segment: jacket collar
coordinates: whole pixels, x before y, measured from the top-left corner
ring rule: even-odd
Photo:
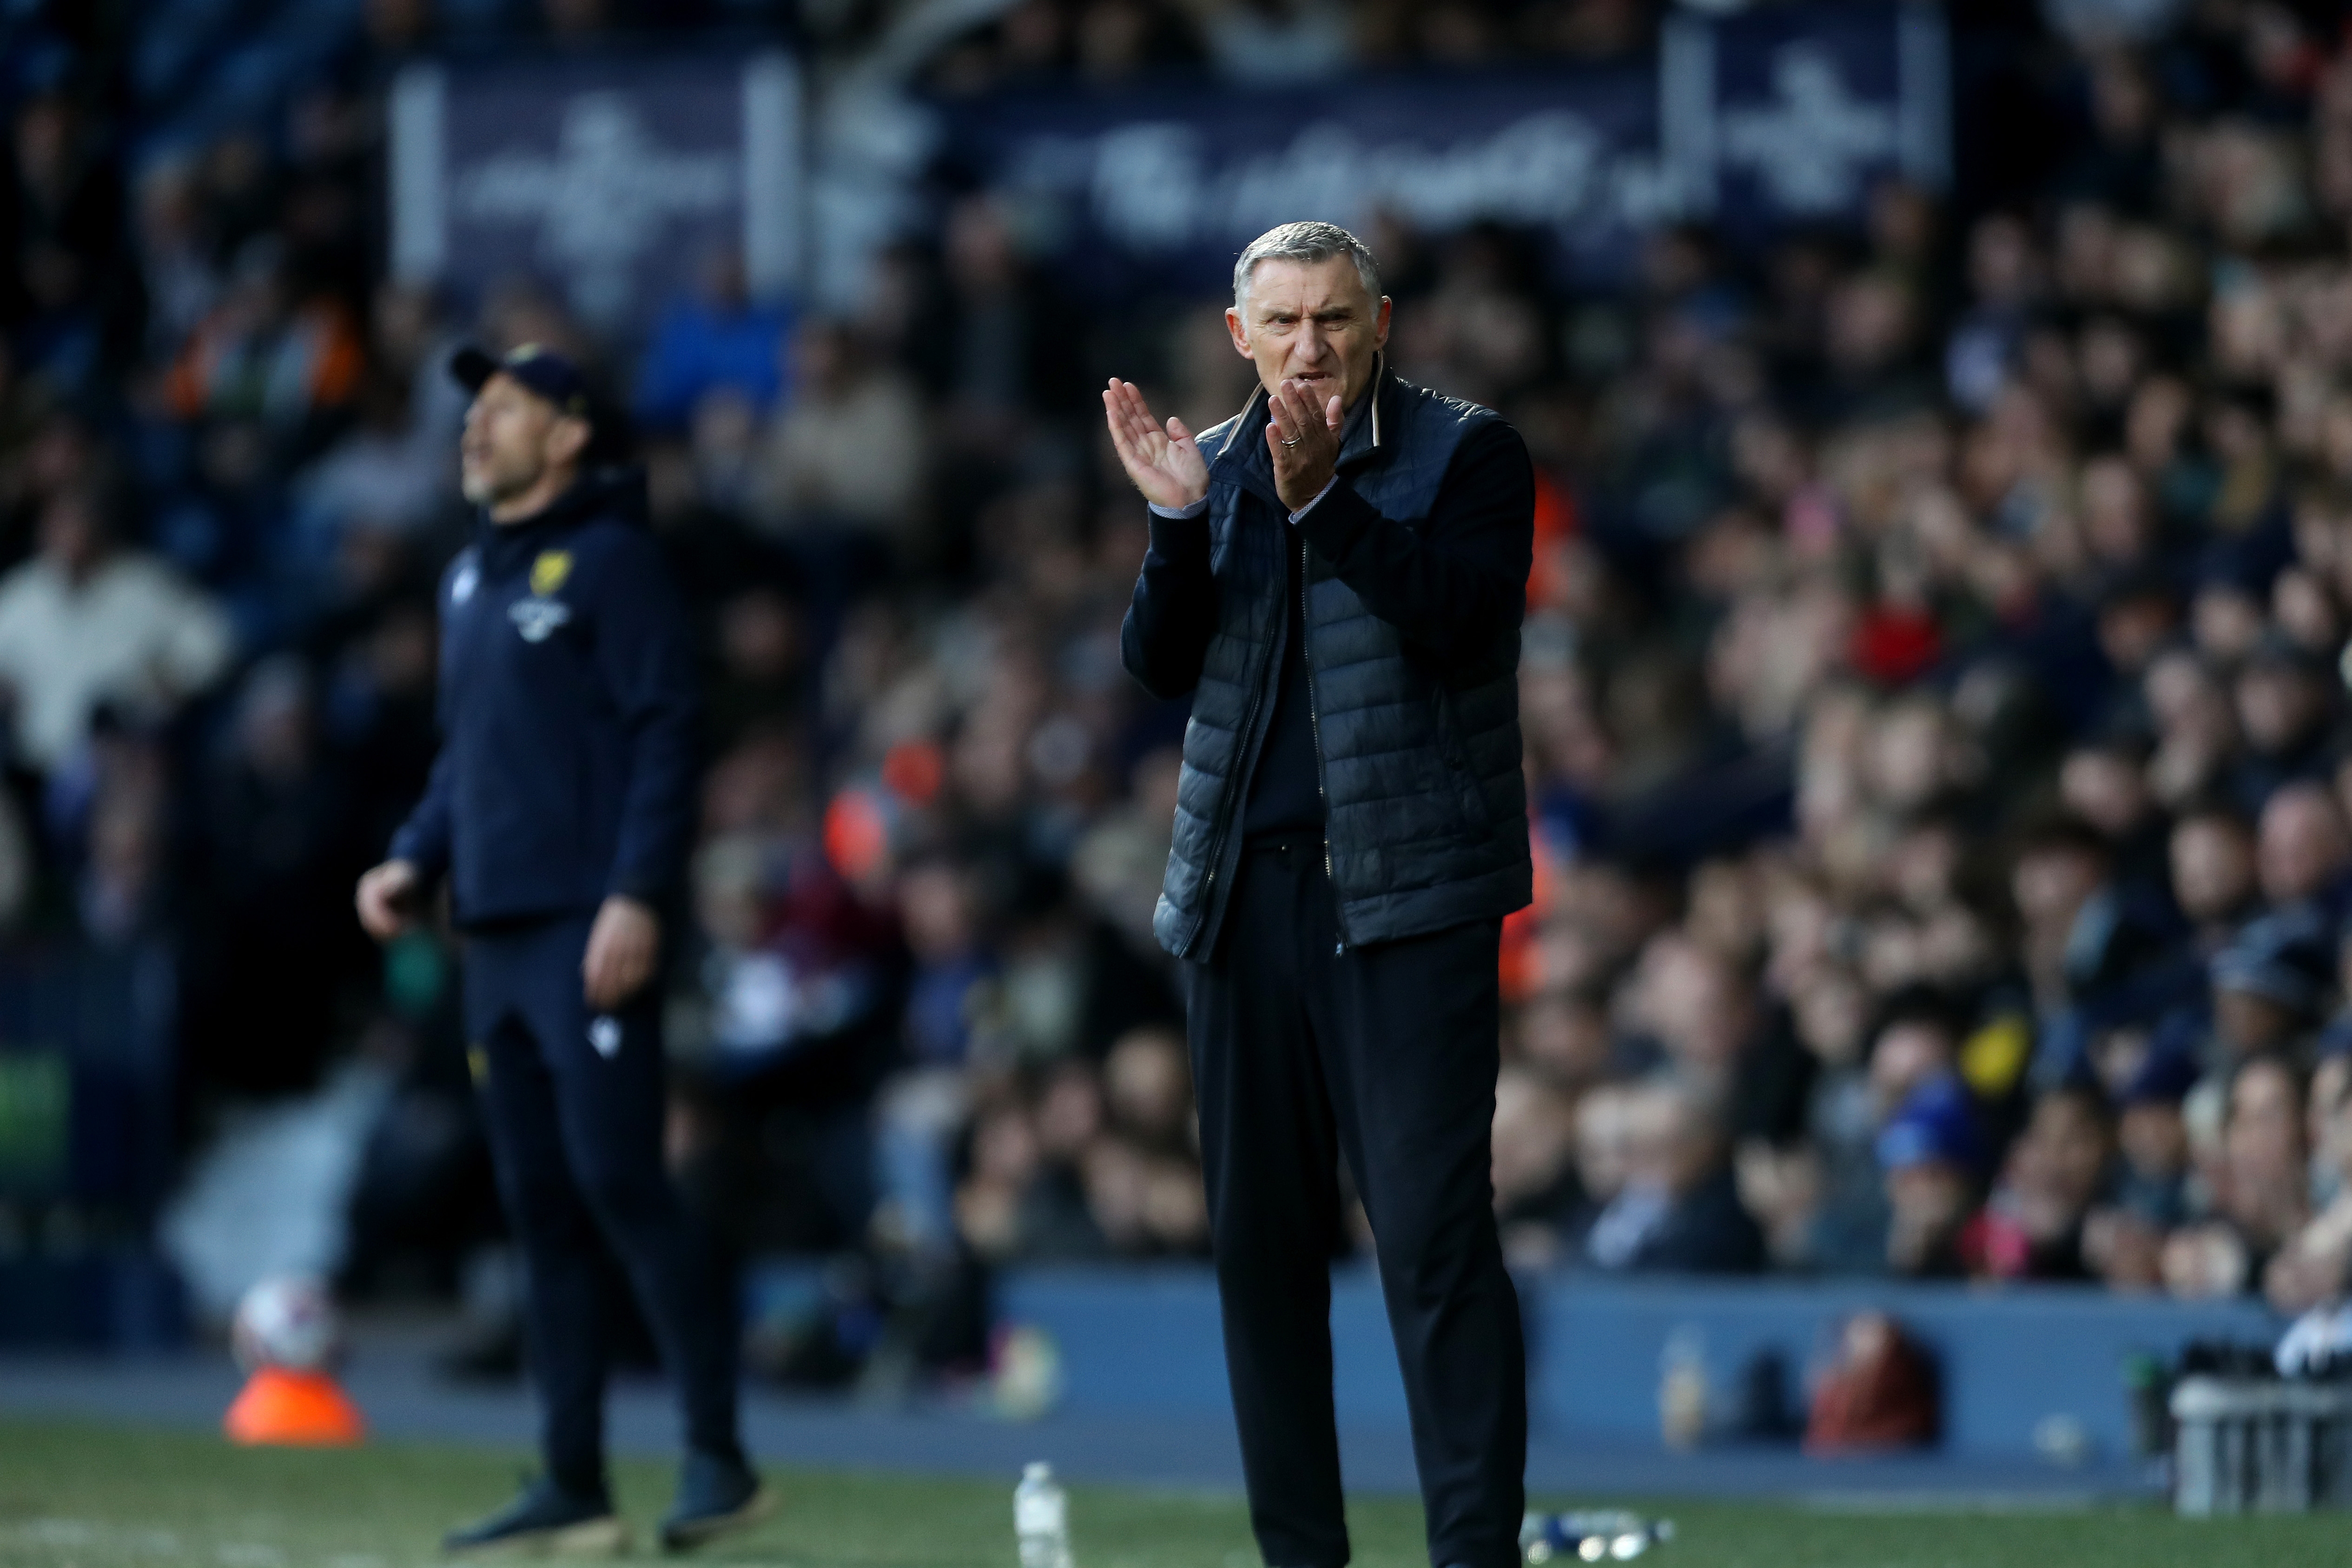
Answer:
[[[1343,428],[1343,444],[1338,466],[1343,469],[1387,454],[1383,444],[1384,426],[1393,426],[1393,411],[1383,409],[1384,403],[1393,402],[1392,382],[1383,351],[1377,353],[1368,396],[1351,412]]]
[[[631,467],[592,468],[544,509],[531,517],[509,523],[492,523],[485,510],[478,511],[478,539],[485,569],[495,576],[543,548],[577,525],[598,516],[643,522],[647,511],[643,470]]]

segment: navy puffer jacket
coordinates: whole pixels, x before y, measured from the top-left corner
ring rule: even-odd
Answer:
[[[1377,369],[1370,418],[1351,420],[1334,488],[1293,528],[1274,489],[1263,397],[1198,439],[1210,468],[1209,506],[1201,519],[1153,519],[1152,542],[1122,633],[1125,665],[1148,689],[1165,698],[1192,693],[1171,851],[1153,924],[1160,942],[1176,956],[1205,960],[1213,946],[1242,847],[1238,820],[1266,730],[1286,634],[1287,550],[1305,551],[1303,623],[1330,868],[1343,939],[1352,946],[1394,940],[1508,913],[1530,900],[1532,880],[1517,709],[1519,632],[1532,540],[1532,479],[1523,442],[1495,413],[1405,383]]]

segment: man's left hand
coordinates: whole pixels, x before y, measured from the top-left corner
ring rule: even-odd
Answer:
[[[1296,512],[1316,499],[1333,478],[1339,451],[1343,415],[1340,396],[1334,393],[1318,410],[1314,396],[1315,384],[1285,378],[1271,395],[1266,437],[1279,498],[1289,510]]]
[[[621,1005],[653,976],[659,950],[659,921],[652,910],[636,900],[614,894],[603,901],[592,929],[582,965],[586,1002],[598,1012],[608,1012]]]

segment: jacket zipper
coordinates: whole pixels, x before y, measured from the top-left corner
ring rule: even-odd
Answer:
[[[1316,776],[1318,802],[1324,813],[1323,860],[1327,881],[1333,886],[1335,921],[1341,921],[1341,939],[1335,946],[1335,955],[1345,952],[1343,918],[1339,906],[1330,847],[1328,797],[1324,775],[1324,762],[1319,734],[1319,708],[1316,694],[1308,626],[1309,547],[1303,536],[1298,544],[1300,565],[1301,646],[1300,650],[1309,702],[1310,731],[1316,757]]]

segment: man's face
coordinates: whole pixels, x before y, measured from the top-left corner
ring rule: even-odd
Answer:
[[[2326,698],[2317,683],[2295,668],[2258,664],[2241,674],[2233,694],[2240,722],[2251,745],[2259,752],[2273,755],[2298,744],[2322,713]]]
[[[2213,993],[2215,1031],[2225,1045],[2239,1055],[2248,1055],[2280,1045],[2291,1036],[2295,1023],[2294,1015],[2276,1001],[2250,991],[2218,988]]]
[[[2263,893],[2276,902],[2287,902],[2316,893],[2337,874],[2347,856],[2345,835],[2329,797],[2315,785],[2291,785],[2275,793],[2266,806],[2259,826],[2258,864]]]
[[[2096,630],[2103,652],[2119,670],[2134,671],[2142,670],[2172,631],[2176,617],[2170,605],[2159,596],[2139,596],[2111,603],[2101,611]]]
[[[507,375],[499,373],[483,384],[468,411],[461,441],[461,487],[470,503],[492,508],[532,489],[551,467],[574,462],[585,442],[585,426]]]
[[[2288,1164],[2299,1164],[2304,1120],[2298,1087],[2286,1069],[2273,1061],[2254,1065],[2240,1074],[2232,1086],[2227,1132],[2233,1153],[2242,1145],[2249,1156],[2275,1162],[2284,1151],[2289,1156]]]
[[[1916,1088],[1950,1068],[1954,1053],[1953,1042],[1946,1030],[1927,1021],[1905,1019],[1890,1024],[1879,1036],[1868,1069],[1869,1083],[1881,1118],[1890,1117]]]
[[[53,500],[42,515],[39,531],[41,547],[47,558],[68,575],[78,578],[96,563],[104,551],[104,533],[96,514],[85,499],[69,493]]]
[[[2085,748],[2068,756],[2061,770],[2061,793],[2066,806],[2109,837],[2124,837],[2137,826],[2149,803],[2140,771],[2120,753]]]
[[[1257,263],[1238,310],[1227,310],[1227,321],[1236,350],[1255,363],[1262,384],[1271,393],[1285,379],[1300,381],[1318,406],[1336,393],[1349,408],[1370,383],[1374,357],[1387,342],[1391,301],[1371,298],[1350,258],[1339,255],[1314,263],[1273,258]]]
[[[2158,1179],[2177,1174],[2185,1170],[2189,1160],[2188,1136],[2179,1104],[2168,1101],[2152,1101],[2132,1104],[2123,1110],[2119,1124],[2119,1147],[2135,1173]]]
[[[2111,1139],[2106,1128],[2080,1099],[2070,1094],[2048,1096],[2035,1107],[2026,1136],[2036,1146],[2035,1170],[2045,1196],[2073,1217],[2087,1206],[2095,1196],[2107,1163]]]
[[[1908,1216],[1938,1224],[1951,1224],[1963,1216],[1969,1205],[1969,1185],[1967,1174],[1960,1167],[1940,1159],[1922,1161],[1887,1171],[1885,1187],[1891,1205]]]
[[[2012,894],[2021,914],[2030,925],[2051,926],[2074,920],[2085,900],[2098,889],[2105,870],[2095,857],[2078,847],[2064,845],[2045,847],[2021,857],[2012,878]]]
[[[2174,829],[2168,847],[2174,892],[2185,913],[2198,921],[2217,920],[2228,914],[2252,896],[2255,882],[2253,848],[2246,834],[2229,820],[2209,816],[2186,819]]]

